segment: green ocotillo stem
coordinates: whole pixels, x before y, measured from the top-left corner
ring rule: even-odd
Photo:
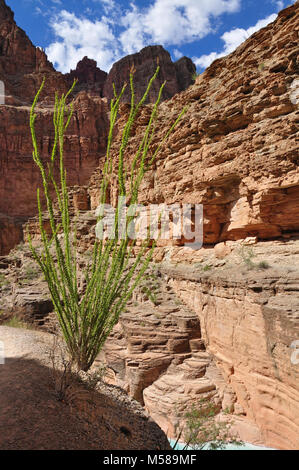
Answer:
[[[64,140],[74,112],[73,105],[68,106],[67,102],[74,89],[76,81],[66,94],[59,97],[56,93],[53,114],[54,138],[52,150],[46,163],[40,155],[36,137],[35,126],[38,115],[36,111],[38,100],[45,84],[44,79],[32,105],[30,116],[30,127],[33,145],[33,159],[41,174],[43,198],[46,204],[51,230],[50,236],[45,229],[42,204],[39,189],[37,194],[41,247],[35,247],[29,234],[28,239],[35,260],[43,271],[64,338],[72,359],[80,369],[86,370],[90,368],[134,291],[141,281],[151,259],[154,245],[149,249],[149,235],[142,245],[138,255],[132,260],[133,249],[136,244],[130,239],[129,230],[133,217],[127,216],[121,241],[118,237],[107,241],[95,240],[91,264],[82,272],[84,289],[80,289],[78,279],[79,257],[77,247],[77,233],[76,226],[72,229],[66,171],[64,159]],[[146,90],[140,101],[136,103],[133,80],[134,76],[133,70],[130,76],[131,104],[129,116],[122,132],[121,141],[117,155],[112,154],[113,141],[120,103],[124,93],[126,84],[118,95],[114,87],[115,95],[110,104],[110,122],[106,155],[100,187],[100,203],[106,203],[108,191],[116,170],[118,195],[124,196],[133,204],[137,203],[139,190],[146,171],[151,167],[159,150],[179,121],[185,110],[179,116],[164,137],[148,161],[148,155],[155,133],[155,125],[164,84],[161,87],[156,101],[152,107],[151,116],[142,136],[137,151],[129,168],[127,168],[125,157],[133,126],[139,113],[147,98],[153,83],[159,73],[159,66],[149,82]],[[117,208],[114,224],[114,232],[118,235],[119,208]],[[57,198],[58,210],[54,210],[53,192]],[[59,170],[59,180],[54,179],[54,167]],[[126,186],[126,177],[128,173],[130,185]],[[98,223],[103,218],[99,216]]]

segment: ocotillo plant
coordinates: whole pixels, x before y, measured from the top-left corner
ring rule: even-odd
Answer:
[[[39,96],[44,86],[43,82],[33,102],[30,117],[30,126],[33,144],[33,159],[41,173],[44,194],[52,233],[48,236],[43,223],[43,213],[39,189],[37,193],[40,233],[41,231],[42,251],[35,247],[29,235],[29,242],[34,258],[40,267],[47,282],[55,310],[71,357],[78,368],[86,371],[90,368],[137,286],[141,281],[151,259],[153,246],[150,248],[149,238],[144,242],[135,258],[132,258],[134,244],[129,235],[129,228],[133,218],[127,215],[121,237],[119,237],[119,207],[117,207],[114,222],[114,239],[96,239],[93,251],[92,260],[83,275],[85,288],[83,292],[79,289],[78,272],[77,236],[76,229],[72,230],[69,206],[69,198],[64,160],[64,136],[72,118],[73,106],[67,107],[67,101],[75,85],[64,95],[55,98],[54,121],[55,136],[52,151],[46,166],[43,162],[39,153],[35,131],[35,123],[37,116],[35,111]],[[118,96],[114,88],[115,96],[110,105],[110,124],[106,154],[100,190],[100,203],[105,204],[109,187],[112,183],[112,176],[117,173],[118,194],[133,204],[137,203],[140,185],[146,172],[152,165],[162,145],[176,126],[185,110],[178,117],[155,150],[149,154],[155,131],[155,124],[162,93],[165,83],[161,86],[157,100],[153,106],[150,118],[143,134],[137,151],[130,166],[126,164],[124,156],[137,115],[146,100],[151,87],[159,72],[158,67],[141,100],[136,103],[133,83],[134,69],[130,74],[131,102],[130,113],[124,128],[117,158],[114,163],[111,148],[120,103],[126,84]],[[54,166],[57,156],[59,161],[60,181],[54,179]],[[51,187],[56,194],[60,214],[55,213]],[[102,218],[100,214],[98,222],[101,223]]]

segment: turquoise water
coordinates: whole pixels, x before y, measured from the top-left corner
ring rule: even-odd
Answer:
[[[227,444],[224,450],[276,450],[270,448],[258,446],[248,443],[244,443],[244,445],[242,446],[238,446],[231,444]],[[178,443],[176,447],[176,450],[182,450],[185,446],[185,444],[183,443]],[[174,446],[175,442],[175,440],[171,439],[169,441],[172,447]],[[208,444],[207,447],[204,449],[202,450],[208,450]]]

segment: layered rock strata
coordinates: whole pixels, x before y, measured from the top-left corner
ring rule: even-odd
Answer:
[[[140,192],[139,203],[185,203],[204,204],[204,244],[213,244],[220,241],[241,239],[254,235],[262,239],[271,239],[299,232],[298,206],[299,200],[298,94],[298,36],[299,2],[279,13],[277,20],[254,34],[233,53],[226,57],[215,61],[205,72],[196,79],[196,83],[187,90],[176,95],[170,100],[162,104],[150,152],[154,150],[183,108],[187,106],[187,111],[175,131],[160,151],[153,169],[147,175]],[[148,108],[143,110],[136,124],[136,130],[130,142],[127,158],[129,163],[137,150],[144,127],[148,121],[150,112]],[[129,110],[124,106],[119,122],[120,128],[125,121]],[[92,198],[96,200],[96,186]]]
[[[32,159],[32,144],[31,137],[28,127],[30,108],[25,106],[19,107],[5,105],[0,107],[0,213],[4,221],[0,231],[0,240],[1,254],[7,254],[22,238],[22,232],[20,228],[20,221],[24,222],[27,218],[36,214],[37,206],[36,189],[41,186],[41,180],[39,172]],[[100,155],[105,151],[108,122],[107,115],[107,101],[97,97],[91,97],[85,92],[80,92],[74,102],[74,116],[72,120],[65,139],[64,154],[65,165],[67,170],[67,180],[70,185],[83,185],[87,183],[90,176],[98,164]],[[54,140],[53,121],[53,108],[45,108],[40,105],[37,109],[36,133],[41,156],[45,163],[49,155]],[[11,230],[11,236],[5,229],[8,225]]]

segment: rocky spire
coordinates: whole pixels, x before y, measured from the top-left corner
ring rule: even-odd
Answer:
[[[196,70],[195,66],[190,59],[184,58],[173,64],[169,52],[159,45],[145,47],[139,52],[125,57],[114,64],[108,75],[104,88],[104,95],[110,99],[113,97],[113,82],[118,92],[122,87],[123,83],[128,81],[131,68],[133,67],[136,71],[134,77],[136,97],[140,99],[146,88],[149,79],[154,73],[158,63],[160,66],[160,73],[150,92],[148,101],[152,102],[156,100],[160,87],[165,80],[166,84],[163,94],[163,99],[169,99],[175,94],[187,88],[192,82],[192,77]],[[130,91],[128,87],[123,97],[123,101],[130,101]]]
[[[107,77],[107,73],[101,70],[97,65],[96,61],[85,56],[82,60],[78,62],[76,69],[65,75],[67,79],[71,82],[75,79],[78,79],[78,83],[76,89],[83,89],[90,92],[94,92],[101,96],[103,95],[103,90],[105,81]]]

